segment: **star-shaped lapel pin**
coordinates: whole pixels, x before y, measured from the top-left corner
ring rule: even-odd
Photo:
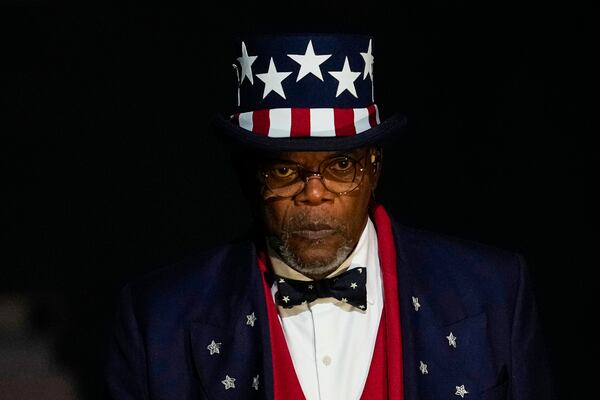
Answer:
[[[456,339],[457,339],[456,335],[455,337],[451,331],[449,335],[446,338],[448,341],[449,346],[456,348],[457,346]]]
[[[253,378],[252,386],[257,392],[259,389],[259,376],[258,374],[254,377]]]
[[[357,284],[356,282],[352,282],[350,286],[352,289],[356,289],[357,288]]]
[[[282,86],[282,81],[288,77],[292,72],[278,72],[274,63],[273,58],[270,59],[268,73],[255,74],[259,79],[265,83],[265,86],[263,94],[263,100],[270,92],[274,91],[275,92],[285,99],[286,99],[286,96]]]
[[[232,389],[230,388],[235,388],[235,381],[236,379],[226,375],[225,379],[220,382],[223,383],[225,387],[225,390]]]
[[[459,396],[462,398],[464,398],[465,394],[466,394],[470,393],[465,389],[465,385],[460,385],[462,386],[456,386],[456,390],[455,395]]]
[[[250,313],[252,314],[246,315],[247,321],[246,320],[246,325],[248,325],[252,327],[254,327],[255,322],[257,319],[254,313],[255,312]]]
[[[207,350],[209,350],[210,354],[210,355],[219,354],[220,354],[220,347],[222,343],[218,343],[213,340],[212,340],[210,344],[207,346]]]
[[[418,297],[412,297],[412,300],[415,311],[419,311],[419,308],[422,306],[419,304],[419,300]]]
[[[242,41],[242,56],[237,58],[237,59],[240,64],[242,68],[242,76],[240,82],[240,86],[247,76],[252,85],[253,83],[252,65],[255,61],[258,56],[249,56],[247,51],[246,44]]]
[[[346,57],[345,60],[344,65],[341,71],[328,71],[338,82],[338,86],[336,94],[336,97],[338,97],[346,90],[350,93],[356,98],[358,97],[354,83],[355,80],[360,76],[360,72],[351,71],[349,64],[348,57]]]
[[[289,296],[283,296],[282,300],[287,304],[290,300]]]
[[[428,374],[428,368],[427,364],[426,364],[422,361],[420,361],[420,364],[419,369],[423,375]]]
[[[304,55],[288,54],[288,57],[292,58],[295,61],[300,64],[300,70],[297,77],[297,82],[309,74],[312,74],[322,81],[323,81],[323,77],[321,72],[320,65],[330,58],[332,54],[322,55],[315,55],[312,43],[310,39]]]

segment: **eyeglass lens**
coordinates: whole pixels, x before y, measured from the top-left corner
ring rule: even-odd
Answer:
[[[264,183],[269,190],[275,195],[281,197],[289,197],[294,196],[302,191],[308,179],[312,177],[319,177],[327,190],[337,194],[343,194],[351,191],[357,188],[361,183],[364,172],[364,168],[360,165],[358,161],[348,156],[339,156],[332,158],[323,160],[319,166],[319,172],[309,171],[298,164],[280,162],[271,164],[264,169],[263,175]]]

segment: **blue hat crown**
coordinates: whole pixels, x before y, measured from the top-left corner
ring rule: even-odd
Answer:
[[[233,122],[249,132],[258,135],[272,137],[307,137],[350,136],[369,130],[379,124],[379,113],[374,101],[374,68],[373,37],[360,35],[326,34],[302,34],[295,35],[257,36],[239,39],[238,45],[239,52],[234,64],[237,74],[237,112],[230,117]]]

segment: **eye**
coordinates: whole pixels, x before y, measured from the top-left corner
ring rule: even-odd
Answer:
[[[353,161],[347,158],[339,158],[341,159],[333,160],[329,166],[330,169],[337,172],[343,172],[352,169],[353,165]]]
[[[295,169],[285,166],[278,166],[280,167],[275,167],[270,170],[270,172],[274,177],[279,178],[288,178],[292,177],[295,173]]]

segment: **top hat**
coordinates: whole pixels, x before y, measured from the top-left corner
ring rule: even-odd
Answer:
[[[328,151],[345,150],[370,145],[379,145],[399,135],[406,124],[406,117],[398,112],[385,120],[380,120],[379,109],[375,101],[373,65],[374,61],[374,42],[371,36],[343,34],[286,34],[282,35],[258,35],[237,40],[237,51],[239,55],[233,64],[237,77],[237,100],[234,112],[229,115],[216,115],[214,122],[218,129],[232,138],[243,146],[266,151]]]

